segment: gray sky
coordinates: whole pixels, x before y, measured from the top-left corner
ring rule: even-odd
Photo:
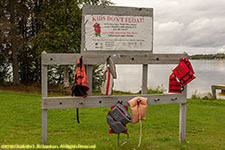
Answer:
[[[110,0],[118,6],[137,7],[145,7],[154,9],[154,53],[179,53],[186,52],[189,54],[214,53],[225,53],[225,0]]]

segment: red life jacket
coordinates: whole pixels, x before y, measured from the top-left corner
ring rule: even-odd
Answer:
[[[183,57],[181,60],[185,63],[190,70],[190,72],[194,74],[194,71],[190,62],[186,57]]]
[[[172,73],[169,78],[169,92],[176,93],[181,93],[183,91],[183,87],[177,80],[174,74]]]
[[[194,72],[190,62],[189,61],[186,57],[182,57],[184,58],[181,58],[180,63],[178,65],[173,71],[174,74],[180,82],[181,85],[184,86],[190,82],[197,77],[194,76]]]
[[[87,93],[89,89],[88,81],[87,76],[85,72],[85,70],[82,58],[80,58],[79,57],[78,62],[76,66],[76,74],[74,75],[74,79],[75,83],[73,88],[72,89],[72,93],[76,96],[83,96],[84,98],[88,95]]]

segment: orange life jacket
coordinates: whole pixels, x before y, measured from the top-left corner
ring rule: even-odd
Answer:
[[[181,82],[178,82],[175,75],[173,74],[175,73],[172,73],[169,78],[169,92],[176,93],[181,93],[183,90],[183,86],[179,83]]]
[[[180,82],[181,85],[184,86],[190,82],[197,77],[194,76],[194,72],[190,62],[186,57],[182,57],[184,58],[181,58],[180,63],[178,65],[173,71],[174,74]]]
[[[73,89],[72,88],[72,93],[76,96],[83,96],[84,98],[88,95],[87,93],[89,89],[88,81],[87,76],[85,72],[85,69],[82,58],[79,58],[76,66],[76,74],[74,75],[74,79],[75,83]]]
[[[147,98],[141,97],[136,97],[128,101],[129,106],[130,104],[132,115],[132,123],[136,123],[139,122],[139,117],[138,107],[140,107],[140,114],[141,118],[140,118],[141,120],[145,120],[145,116],[147,108]]]

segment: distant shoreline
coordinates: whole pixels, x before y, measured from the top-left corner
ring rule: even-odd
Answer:
[[[215,54],[198,54],[189,56],[190,59],[206,59],[210,60],[215,59],[225,59],[225,54],[223,53],[219,53]]]

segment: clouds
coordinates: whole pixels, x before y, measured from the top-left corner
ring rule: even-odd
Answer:
[[[187,25],[187,29],[186,36],[187,34],[189,38],[185,44],[189,46],[196,47],[219,47],[225,45],[225,19],[223,18],[211,18],[213,19],[205,18],[201,18],[195,20],[189,24]]]
[[[196,53],[203,53],[207,52],[212,53],[218,52],[225,47],[225,0],[175,0],[153,0],[149,1],[141,0],[128,0],[124,1],[118,0],[111,0],[119,5],[123,6],[144,7],[150,7],[154,8],[154,49],[158,49],[164,47],[164,49],[173,48],[171,49],[176,49],[180,46],[180,53],[184,47],[190,49],[196,49]],[[209,49],[215,49],[210,52]]]
[[[180,39],[183,39],[184,24],[176,21],[170,21],[165,23],[155,22],[154,26],[156,27],[154,29],[155,33],[155,44],[158,45],[165,45],[163,46],[170,45],[182,45],[182,40]]]
[[[159,22],[155,22],[155,44],[158,45],[164,45],[173,46],[171,45],[177,46],[181,45],[191,47],[220,47],[224,45],[225,45],[225,19],[215,18],[211,19],[207,18],[202,18],[194,20],[192,22],[188,23],[177,22],[177,21],[161,23]]]

